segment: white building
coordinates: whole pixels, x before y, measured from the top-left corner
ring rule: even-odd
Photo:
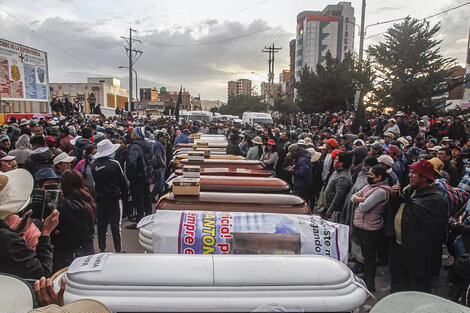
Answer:
[[[50,83],[50,93],[52,97],[57,97],[62,100],[66,95],[72,103],[74,98],[76,98],[83,102],[85,113],[91,114],[88,99],[91,93],[93,93],[96,100],[95,105],[101,104],[102,113],[108,116],[110,115],[114,115],[116,107],[121,109],[125,108],[125,104],[128,100],[129,94],[128,90],[120,87],[120,80],[115,78],[88,78],[86,83]]]
[[[295,66],[295,78],[299,80],[303,67],[306,65],[314,70],[317,64],[324,62],[326,53],[330,51],[332,56],[342,60],[346,52],[354,52],[354,37],[355,25],[354,10],[351,5],[351,2],[340,2],[336,5],[329,5],[322,11],[305,11],[298,14],[297,19]]]

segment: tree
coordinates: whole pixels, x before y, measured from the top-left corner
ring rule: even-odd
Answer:
[[[290,100],[286,98],[283,94],[279,93],[277,99],[275,99],[273,107],[272,106],[273,111],[276,111],[280,113],[287,114],[295,113],[300,111],[300,109],[297,104]]]
[[[387,32],[385,36],[385,42],[370,46],[367,52],[372,59],[373,65],[378,77],[376,84],[375,99],[382,107],[389,106],[405,112],[423,112],[423,105],[430,106],[433,97],[440,96],[462,84],[462,80],[454,80],[450,79],[452,73],[451,67],[455,65],[455,59],[442,57],[439,48],[441,41],[434,38],[440,29],[439,24],[433,26],[427,21],[421,21],[407,17],[404,22],[393,25]]]
[[[261,97],[257,96],[246,95],[242,95],[234,96],[230,95],[228,99],[227,104],[220,107],[219,109],[219,113],[225,115],[235,115],[242,116],[243,113],[247,111],[260,112],[266,112],[267,108],[267,104],[261,102]]]
[[[354,97],[357,89],[361,89],[364,94],[372,89],[373,72],[370,67],[368,62],[364,62],[360,67],[354,60],[352,54],[347,53],[341,61],[333,57],[329,51],[326,53],[324,63],[318,63],[314,72],[306,66],[303,70],[300,79],[295,85],[297,92],[297,104],[306,113],[317,112],[348,110],[353,109]]]

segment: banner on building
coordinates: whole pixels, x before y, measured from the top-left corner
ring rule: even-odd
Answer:
[[[49,101],[49,82],[47,62],[47,53],[45,52],[2,39],[0,39],[0,95],[3,100]]]
[[[162,211],[157,211],[152,235],[154,253],[183,254],[312,254],[329,256],[347,264],[348,254],[348,242],[349,226],[337,224],[326,221],[317,216],[283,214],[236,212],[180,211]]]

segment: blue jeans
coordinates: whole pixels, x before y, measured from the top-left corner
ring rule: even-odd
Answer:
[[[154,181],[154,185],[153,189],[151,193],[151,199],[154,199],[157,195],[160,196],[163,194],[164,190],[164,185],[165,181],[164,179],[165,173],[165,169],[163,168],[153,169]]]

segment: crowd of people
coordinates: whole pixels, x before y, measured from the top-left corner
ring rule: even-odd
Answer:
[[[135,229],[138,222],[152,211],[152,206],[167,190],[165,182],[172,172],[171,164],[175,145],[190,142],[190,135],[198,132],[225,135],[228,140],[227,153],[261,161],[267,170],[290,184],[292,193],[304,198],[315,211],[329,221],[350,225],[350,258],[354,271],[361,274],[370,292],[375,292],[376,264],[389,265],[392,292],[411,290],[432,292],[439,277],[444,246],[455,260],[449,278],[452,284],[450,299],[461,302],[470,297],[468,293],[470,264],[467,253],[470,248],[470,217],[467,202],[470,192],[470,121],[460,116],[420,116],[415,113],[368,113],[367,122],[357,125],[353,112],[310,114],[295,114],[280,117],[271,125],[245,125],[226,122],[176,121],[170,117],[150,118],[86,116],[74,110],[68,115],[55,110],[52,118],[9,120],[0,130],[0,253],[2,260],[0,271],[32,279],[49,276],[57,270],[69,265],[77,257],[94,253],[95,224],[99,251],[106,251],[106,230],[110,224],[115,252],[122,252],[120,227],[123,217],[133,222],[128,228]],[[42,190],[48,195],[54,190],[59,192],[49,215],[37,217],[38,200],[33,197]]]

